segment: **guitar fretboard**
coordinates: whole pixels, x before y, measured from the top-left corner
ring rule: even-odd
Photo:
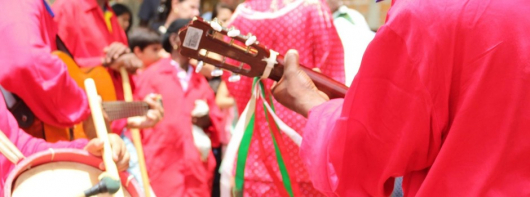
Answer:
[[[122,101],[112,101],[110,102],[104,102],[102,103],[103,109],[107,115],[109,120],[111,121],[119,119],[137,116],[142,116],[146,114],[149,109],[149,105],[145,102],[141,101],[126,102]]]

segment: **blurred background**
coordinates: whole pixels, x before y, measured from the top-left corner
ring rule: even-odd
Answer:
[[[390,0],[375,3],[375,0],[343,0],[344,4],[350,8],[354,9],[363,14],[369,25],[372,30],[375,31],[382,25],[384,24],[386,14],[391,4]],[[137,26],[139,22],[138,16],[138,12],[143,1],[144,0],[114,0],[113,3],[119,3],[127,5],[133,13],[133,27]],[[213,7],[216,3],[221,2],[229,4],[236,5],[244,1],[242,0],[201,0],[201,9],[200,7],[201,14],[213,11]],[[56,0],[47,0],[52,3]],[[154,0],[159,2],[161,0]]]

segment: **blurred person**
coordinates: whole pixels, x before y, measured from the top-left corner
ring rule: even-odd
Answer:
[[[223,3],[219,3],[217,4],[216,4],[215,8],[212,13],[212,19],[215,18],[217,18],[220,23],[223,24],[227,23],[230,19],[232,15],[235,10],[235,8],[230,6],[230,5]]]
[[[143,27],[137,27],[129,34],[128,38],[130,50],[143,62],[144,69],[149,67],[149,66],[157,61],[162,58],[159,51],[163,50],[161,41],[162,41],[161,35],[157,32],[151,29]]]
[[[308,118],[300,150],[300,154],[316,188],[330,196],[389,196],[394,188],[394,178],[402,176],[404,196],[530,196],[527,184],[530,179],[529,155],[530,107],[526,104],[530,98],[530,63],[529,59],[530,39],[527,32],[530,27],[530,19],[525,11],[530,10],[530,4],[524,0],[507,1],[455,0],[441,1],[397,0],[392,2],[385,25],[381,27],[365,52],[360,69],[344,99],[329,99],[322,95],[307,76],[298,66],[298,61],[307,57],[293,51],[286,53],[283,76],[272,90],[274,97],[285,106]]]
[[[172,1],[170,0],[143,0],[141,4],[138,12],[139,22],[139,26],[142,27],[149,27],[150,24],[154,22],[159,18],[161,13],[165,11],[165,2]]]
[[[112,11],[113,9],[115,13],[117,18],[118,18],[118,22],[122,28],[125,32],[127,34],[131,28],[133,21],[132,13],[129,8],[125,5],[117,3],[112,5]]]
[[[248,0],[238,6],[227,26],[233,26],[240,30],[243,35],[250,33],[256,36],[259,43],[277,51],[278,53],[283,54],[290,48],[295,48],[301,51],[306,57],[301,62],[310,69],[319,68],[326,75],[342,83],[344,82],[344,60],[342,44],[333,24],[332,17],[328,10],[326,2],[322,0],[311,1],[299,0],[292,1],[260,0]],[[275,150],[270,133],[269,127],[274,126],[268,124],[262,107],[258,107],[255,112],[255,135],[260,135],[263,140],[263,148],[261,148],[257,140],[253,140],[250,144],[244,177],[244,187],[242,192],[244,196],[279,196],[283,185],[276,185],[271,176],[281,177],[277,162]],[[286,149],[284,157],[288,157],[291,161],[296,178],[292,183],[299,187],[302,196],[317,196],[321,195],[312,185],[309,175],[303,165],[298,153],[298,146],[290,139],[282,134]],[[238,111],[242,112],[250,98],[253,79],[243,77],[237,82],[227,82],[227,86],[230,93],[235,98]],[[273,101],[278,117],[283,120],[286,124],[296,131],[301,132],[306,119]],[[232,170],[223,168],[221,182],[223,195],[231,194],[229,187],[231,183]],[[264,80],[265,87],[269,88],[273,84],[273,80]],[[225,72],[224,79],[228,79],[229,73]],[[222,162],[228,162],[226,156]],[[263,106],[260,102],[255,106]]]
[[[192,18],[199,15],[200,0],[163,0],[159,1],[145,0],[140,9],[139,16],[141,20],[141,26],[145,26],[157,31],[162,34],[165,32],[170,24],[177,19],[183,19]],[[156,10],[152,9],[156,6]],[[155,3],[158,2],[158,5]]]
[[[214,93],[203,76],[195,72],[189,62],[189,58],[182,56],[178,51],[180,41],[177,34],[180,29],[189,23],[190,19],[178,19],[171,24],[163,37],[163,46],[166,51],[171,53],[171,57],[161,59],[145,70],[139,77],[136,96],[140,98],[151,92],[161,94],[164,99],[165,118],[157,125],[151,129],[146,129],[142,132],[143,136],[142,141],[144,147],[148,171],[153,189],[158,197],[173,196],[211,196],[213,173],[216,161],[212,153],[212,147],[220,147],[219,133],[223,128],[221,121],[221,114],[215,103]]]
[[[135,81],[132,76],[143,64],[134,53],[130,52],[126,35],[119,23],[116,15],[110,6],[108,0],[80,0],[76,1],[64,0],[56,0],[52,7],[55,14],[54,20],[58,23],[58,34],[80,67],[84,67],[105,66],[111,77],[115,91],[117,100],[124,100],[124,94],[122,78],[120,72],[123,66],[130,74],[128,75],[133,95],[135,91]],[[163,109],[160,103],[155,101],[156,95],[152,94],[147,95],[143,98],[137,98],[138,100],[151,101],[152,107],[152,111],[143,116],[139,117],[116,120],[112,122],[111,127],[112,132],[122,135],[125,141],[133,154],[135,153],[128,128],[148,128],[152,127],[158,123],[164,114]],[[130,171],[142,184],[138,171]]]
[[[90,67],[102,65],[108,67],[108,71],[112,79],[116,92],[116,96],[118,100],[123,100],[124,96],[123,92],[122,81],[119,71],[121,67],[125,67],[130,73],[135,73],[137,69],[142,68],[142,63],[134,53],[131,53],[127,45],[127,38],[124,31],[119,24],[116,16],[108,4],[108,0],[82,0],[78,1],[58,0],[52,5],[55,15],[54,19],[58,25],[58,34],[62,39],[76,61],[80,67]],[[121,134],[126,127],[137,128],[151,127],[158,122],[151,117],[145,117],[141,120],[137,119],[131,119],[117,120],[112,123],[112,130],[117,133]],[[129,76],[133,93],[134,92],[135,84],[130,74]],[[155,108],[157,114],[162,114],[161,110],[161,106],[157,105]],[[91,29],[91,31],[83,31],[87,29]]]

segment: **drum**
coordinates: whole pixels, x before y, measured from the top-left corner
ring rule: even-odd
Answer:
[[[47,196],[60,197],[69,197],[78,196],[99,182],[98,176],[103,172],[98,167],[103,159],[90,155],[87,151],[76,149],[48,149],[50,150],[37,153],[21,161],[10,173],[5,183],[4,194],[5,197],[30,197],[38,196],[43,197]],[[134,197],[143,196],[142,192],[138,190],[140,187],[133,177],[122,171],[120,175],[123,190],[126,196]],[[108,194],[101,194],[98,196],[112,196]]]

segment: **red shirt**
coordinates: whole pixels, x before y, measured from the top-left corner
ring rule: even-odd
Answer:
[[[107,27],[104,17],[104,12],[98,5],[96,0],[78,0],[74,1],[66,0],[57,0],[52,6],[55,13],[55,20],[59,26],[58,32],[60,37],[71,52],[78,64],[82,67],[89,67],[101,65],[101,61],[104,56],[103,49],[114,42],[120,42],[127,45],[127,38],[125,33],[120,26],[115,15],[111,19],[112,33]],[[113,12],[111,8],[106,3],[105,8]]]
[[[55,40],[56,32],[56,26],[51,15],[47,10],[42,0],[25,0],[16,2],[8,1],[2,1],[0,9],[5,15],[4,19],[0,21],[0,29],[4,38],[0,47],[0,85],[22,98],[40,120],[52,125],[62,127],[68,127],[87,118],[90,112],[86,96],[83,90],[79,88],[68,73],[67,68],[61,60],[51,54],[56,48]]]
[[[3,40],[0,46],[0,84],[5,88],[15,93],[25,100],[37,116],[46,122],[59,126],[69,126],[82,120],[89,114],[87,101],[84,93],[68,75],[66,67],[60,60],[50,54],[55,48],[55,28],[54,23],[42,0],[23,0],[19,1],[0,1],[0,12],[4,13],[4,17],[0,22],[0,32],[2,32]],[[51,148],[83,148],[86,144],[86,140],[78,140],[71,142],[46,143],[44,140],[31,137],[19,128],[15,119],[7,109],[4,98],[0,95],[0,129],[16,146],[26,157],[34,153]],[[3,194],[5,180],[14,166],[7,158],[0,154],[0,194]]]
[[[311,109],[300,152],[316,188],[330,195],[351,196],[389,196],[393,189],[394,177],[403,176],[403,189],[406,196],[530,196],[530,160],[530,85],[530,37],[528,33],[530,22],[528,15],[530,5],[526,0],[503,1],[458,0],[436,1],[398,0],[389,11],[387,23],[380,29],[364,55],[360,70],[344,100],[334,100]]]
[[[120,26],[115,15],[111,16],[112,33],[107,27],[102,10],[98,5],[96,0],[57,0],[53,5],[53,9],[56,15],[54,19],[58,24],[58,34],[71,52],[78,64],[82,67],[88,67],[101,65],[101,61],[104,56],[103,49],[114,42],[119,42],[125,45],[128,45],[126,34]],[[119,72],[109,69],[109,72],[113,80],[118,100],[123,100],[123,94],[122,81]],[[131,77],[131,84],[133,90],[134,84]],[[109,6],[105,5],[107,9],[113,12]]]
[[[151,92],[163,95],[165,117],[154,128],[142,130],[142,141],[149,175],[152,187],[157,196],[210,196],[215,160],[211,151],[207,162],[201,161],[199,152],[194,143],[192,132],[192,120],[191,113],[195,105],[195,100],[201,99],[207,102],[210,110],[209,114],[212,124],[205,132],[210,135],[213,147],[219,147],[220,143],[218,133],[223,129],[222,120],[222,115],[215,103],[215,96],[204,76],[193,71],[186,91],[184,91],[177,76],[177,68],[171,64],[171,58],[164,58],[155,63],[144,71],[139,78],[136,96],[142,98]]]
[[[61,38],[74,57],[79,66],[84,67],[88,67],[101,65],[101,61],[104,56],[103,49],[114,42],[119,42],[128,46],[127,38],[125,33],[119,24],[114,13],[110,20],[112,31],[108,29],[105,21],[103,12],[95,0],[57,0],[53,5],[53,9],[56,15],[54,19],[59,24],[58,33]],[[112,78],[116,93],[117,100],[123,100],[124,98],[121,75],[120,73],[109,68],[108,71]],[[126,126],[126,119],[113,121],[112,126],[113,133],[121,133],[122,129]],[[132,90],[134,94],[135,84],[133,78],[129,75]],[[111,8],[106,4],[106,9],[113,12]]]

